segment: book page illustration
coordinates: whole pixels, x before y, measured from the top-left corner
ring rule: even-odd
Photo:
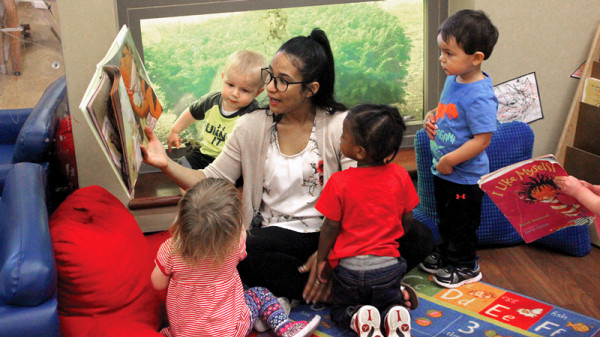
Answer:
[[[573,217],[579,215],[584,216],[585,212],[579,213],[579,204],[572,205],[568,205],[560,201],[558,197],[559,193],[559,188],[554,182],[551,176],[544,174],[537,174],[536,176],[530,177],[525,181],[521,183],[522,188],[519,192],[520,197],[528,203],[534,204],[538,202],[550,205],[551,209],[564,215]]]
[[[162,106],[157,97],[134,43],[128,28],[123,26],[107,53],[97,65],[95,73],[86,91],[79,107],[90,126],[103,149],[106,156],[112,163],[116,174],[120,176],[123,186],[131,198],[142,161],[141,146],[147,143],[144,128],[148,125],[152,130],[162,113]]]

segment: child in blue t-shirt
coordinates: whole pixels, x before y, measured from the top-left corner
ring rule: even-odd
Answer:
[[[476,231],[480,223],[481,204],[483,193],[476,183],[482,175],[489,173],[489,161],[485,151],[496,128],[496,115],[498,104],[489,75],[481,70],[482,61],[488,59],[498,38],[498,31],[483,11],[462,10],[447,19],[440,27],[437,39],[441,52],[439,59],[444,72],[448,75],[437,108],[427,113],[425,117],[425,128],[429,136],[431,149],[433,156],[432,171],[434,175],[434,191],[439,219],[439,227],[440,239],[434,253],[426,258],[419,266],[424,270],[433,274],[435,283],[448,288],[454,288],[464,284],[478,281],[482,277],[476,254],[477,242]]]

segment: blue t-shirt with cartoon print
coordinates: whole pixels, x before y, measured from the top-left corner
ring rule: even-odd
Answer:
[[[489,173],[489,162],[487,154],[483,151],[471,159],[455,166],[452,173],[448,175],[442,174],[435,169],[442,156],[455,150],[471,139],[477,134],[496,131],[497,125],[496,115],[498,107],[498,101],[494,92],[492,82],[488,74],[484,73],[485,78],[476,82],[463,84],[456,81],[456,76],[448,76],[438,105],[436,117],[437,131],[435,139],[430,141],[430,145],[433,157],[432,173],[441,178],[458,184],[469,185],[475,185],[482,175]]]

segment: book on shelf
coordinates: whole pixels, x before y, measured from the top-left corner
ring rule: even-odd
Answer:
[[[583,92],[582,97],[582,102],[595,106],[600,106],[600,79],[598,79],[593,77],[589,77],[585,79]]]
[[[147,126],[153,129],[162,112],[162,107],[158,99],[139,55],[127,26],[123,26],[105,55],[97,65],[96,69],[79,106],[96,139],[101,146],[102,151],[120,179],[129,196],[132,197],[134,188],[142,161],[142,156],[140,145],[147,144],[147,138],[143,130]]]
[[[593,223],[593,214],[582,205],[574,198],[562,193],[554,182],[554,176],[567,176],[568,174],[554,156],[550,154],[523,161],[503,168],[483,176],[478,182],[481,189],[487,194],[527,243],[531,242],[562,229],[572,226],[588,225]]]

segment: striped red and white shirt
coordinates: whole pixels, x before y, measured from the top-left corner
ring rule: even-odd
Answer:
[[[238,251],[232,250],[222,265],[216,267],[212,258],[208,258],[195,265],[188,265],[180,255],[173,252],[170,237],[159,248],[155,262],[163,274],[170,277],[168,288],[166,304],[170,327],[164,329],[160,332],[166,336],[178,337],[183,336],[223,336],[245,336],[250,324],[250,313],[245,301],[242,283],[236,268],[239,261],[246,257],[245,238],[241,239]]]

